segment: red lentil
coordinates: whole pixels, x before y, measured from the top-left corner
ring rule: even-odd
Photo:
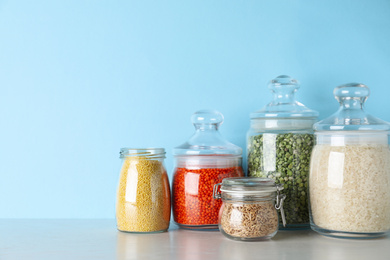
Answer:
[[[198,169],[176,168],[175,171],[172,188],[173,194],[173,213],[175,222],[182,225],[194,225],[198,226],[207,225],[218,225],[218,216],[221,205],[221,200],[215,200],[212,195],[214,185],[223,181],[221,180],[228,177],[243,177],[243,171],[241,167],[229,167],[227,168],[210,168]]]

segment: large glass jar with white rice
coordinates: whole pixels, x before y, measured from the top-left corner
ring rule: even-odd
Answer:
[[[352,83],[335,88],[334,94],[340,105],[339,110],[330,117],[319,122],[314,125],[316,144],[313,149],[310,166],[309,187],[310,211],[310,223],[313,230],[323,235],[346,238],[373,238],[388,235],[390,228],[390,155],[388,137],[390,128],[390,124],[368,114],[364,111],[363,106],[370,93],[369,88],[362,84]]]

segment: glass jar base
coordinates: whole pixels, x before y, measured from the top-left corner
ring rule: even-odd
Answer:
[[[121,230],[118,228],[116,229],[119,231],[125,233],[140,234],[144,234],[159,233],[167,232],[168,230],[168,228],[166,229],[155,231],[131,231]]]
[[[321,228],[314,224],[311,224],[311,229],[316,232],[322,235],[329,237],[347,239],[374,239],[383,237],[388,235],[390,233],[388,232],[356,232],[338,231],[327,229]]]
[[[268,235],[267,235],[260,237],[242,237],[232,236],[228,234],[221,228],[220,230],[223,235],[228,238],[232,240],[239,241],[250,242],[263,241],[267,241],[274,237],[277,232],[277,231],[274,232]]]
[[[203,231],[218,231],[218,224],[200,225],[187,225],[174,222],[181,228],[184,229],[192,230]]]

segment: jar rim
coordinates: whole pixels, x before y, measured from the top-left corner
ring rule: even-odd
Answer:
[[[230,193],[250,195],[254,195],[262,193],[270,193],[279,191],[284,189],[283,185],[275,184],[274,180],[269,178],[249,177],[232,177],[230,178],[226,178],[222,180],[221,187],[221,192]]]
[[[177,159],[184,159],[182,160],[191,159],[223,159],[227,160],[232,159],[242,158],[242,155],[226,154],[182,154],[178,154],[173,156]]]
[[[164,148],[131,148],[125,147],[120,149],[120,158],[135,157],[143,157],[151,159],[156,158],[165,158],[166,153]]]

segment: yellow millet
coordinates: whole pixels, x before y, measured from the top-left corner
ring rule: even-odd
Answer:
[[[170,193],[168,177],[162,162],[155,160],[138,157],[130,157],[125,159],[122,167],[117,195],[116,211],[117,227],[120,231],[137,232],[148,232],[163,231],[169,228],[170,214]]]

